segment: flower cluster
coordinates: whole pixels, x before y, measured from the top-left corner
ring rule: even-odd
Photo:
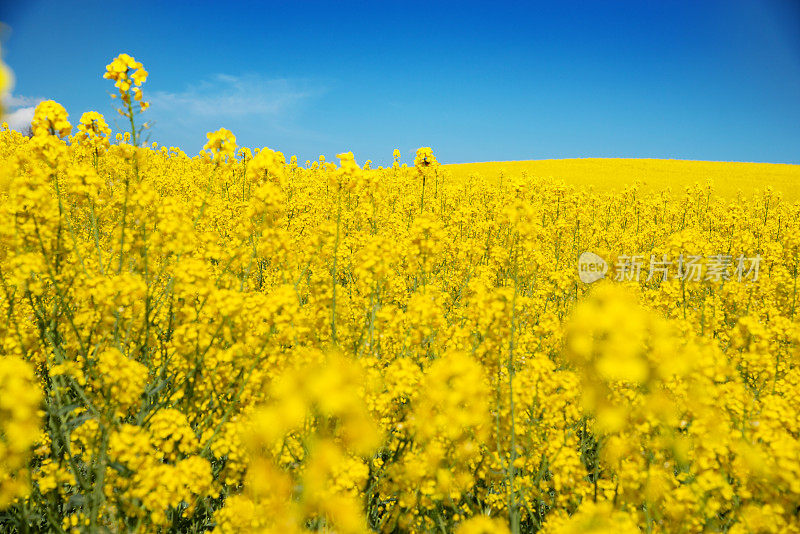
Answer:
[[[18,498],[26,496],[29,489],[29,463],[32,447],[39,438],[41,392],[36,385],[33,370],[30,364],[15,356],[5,356],[0,358],[0,427],[0,505],[0,510]]]
[[[109,79],[115,82],[115,86],[119,91],[119,95],[123,102],[128,106],[128,110],[121,110],[120,113],[127,116],[132,113],[131,106],[131,95],[138,104],[142,112],[150,105],[141,99],[143,98],[141,87],[143,83],[147,81],[148,73],[143,67],[143,65],[128,54],[119,54],[110,64],[106,66],[106,71],[103,76],[105,79]]]
[[[224,128],[221,128],[215,132],[210,132],[206,135],[208,140],[202,149],[208,152],[214,161],[225,161],[229,158],[233,158],[237,148],[235,136],[228,130]]]
[[[52,135],[60,137],[66,137],[71,133],[72,127],[68,120],[68,114],[63,106],[52,100],[46,100],[41,102],[36,106],[33,119],[31,125],[32,132],[36,136],[46,137]]]
[[[79,143],[85,143],[100,149],[109,149],[109,138],[111,131],[102,114],[92,111],[83,114],[77,127],[78,131],[74,139]]]

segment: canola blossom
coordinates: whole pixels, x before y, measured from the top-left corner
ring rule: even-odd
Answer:
[[[103,115],[90,110],[73,127],[63,106],[47,100],[36,108],[31,139],[4,126],[0,132],[0,514],[0,530],[70,532],[443,532],[472,533],[800,532],[800,207],[768,188],[730,198],[700,184],[673,192],[648,192],[634,185],[618,192],[599,192],[532,174],[457,174],[439,163],[430,147],[420,148],[411,167],[396,150],[389,168],[360,166],[351,151],[303,165],[270,148],[240,148],[229,130],[210,132],[202,154],[191,156],[174,147],[140,145],[147,70],[125,53],[109,63],[104,77],[114,82],[130,131],[113,135]],[[634,255],[657,258],[698,257],[705,269],[718,254],[760,259],[758,276],[735,276],[735,261],[717,277],[642,276],[580,281],[579,258],[587,250],[615,266]],[[0,67],[0,95],[9,75]]]

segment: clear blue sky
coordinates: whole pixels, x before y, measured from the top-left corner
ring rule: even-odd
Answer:
[[[442,162],[457,162],[576,157],[643,157],[800,163],[800,0],[585,1],[475,4],[468,2],[259,3],[199,2],[57,2],[0,0],[4,56],[18,78],[11,101],[18,111],[39,98],[51,98],[65,105],[74,124],[85,110],[96,110],[110,116],[112,83],[101,78],[105,65],[120,52],[130,53],[151,72],[143,91],[153,106],[144,115],[154,122],[151,139],[195,153],[204,145],[206,132],[225,126],[237,135],[240,145],[272,147],[305,160],[352,149],[358,160],[386,164],[397,146],[408,163],[417,146],[431,146]]]

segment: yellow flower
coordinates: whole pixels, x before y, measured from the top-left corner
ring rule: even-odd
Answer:
[[[77,127],[78,131],[75,139],[80,143],[87,143],[94,147],[107,149],[110,145],[109,138],[111,131],[104,119],[103,115],[97,112],[90,111],[83,114]]]
[[[2,57],[0,55],[0,118],[2,118],[5,112],[2,100],[3,96],[10,91],[13,86],[13,74],[6,64],[2,61]],[[0,52],[2,52],[1,48]]]
[[[438,162],[433,154],[431,147],[422,147],[417,149],[414,164],[417,169],[421,172],[425,168],[437,166]],[[399,160],[399,153],[394,157]]]
[[[28,460],[33,446],[38,437],[38,428],[40,424],[39,406],[42,399],[42,394],[35,380],[32,368],[28,363],[14,356],[2,356],[0,362],[0,436],[0,509],[4,509],[17,498],[26,496],[29,489]]]
[[[68,114],[63,106],[51,100],[44,100],[36,106],[31,125],[34,136],[45,136],[52,135],[60,137],[65,137],[71,133],[72,127],[68,120]]]
[[[228,129],[221,128],[215,132],[209,132],[207,135],[208,142],[203,146],[203,151],[208,151],[213,157],[214,161],[226,161],[234,158],[237,147],[236,142],[236,138]]]
[[[505,534],[510,532],[505,521],[497,518],[492,518],[483,515],[479,515],[465,521],[459,525],[455,532],[457,534]]]
[[[140,87],[147,79],[148,73],[140,62],[135,61],[133,57],[127,54],[120,54],[107,65],[103,78],[111,80],[115,82],[115,86],[119,91],[119,96],[126,107],[117,109],[121,115],[132,118],[131,99],[131,92],[140,105],[140,111],[144,111],[148,106],[147,102],[142,101],[142,93]]]

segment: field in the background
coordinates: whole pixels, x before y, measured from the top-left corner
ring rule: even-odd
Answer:
[[[761,189],[770,186],[788,201],[800,201],[800,165],[759,163],[690,161],[682,160],[586,158],[576,159],[560,159],[452,164],[446,166],[456,178],[463,178],[473,174],[498,177],[500,173],[512,177],[524,174],[560,180],[569,185],[590,187],[599,192],[619,191],[625,187],[638,183],[643,191],[659,191],[671,188],[674,193],[697,183],[704,186],[709,180],[717,193],[728,198],[735,198],[738,192],[748,196],[755,189]]]

